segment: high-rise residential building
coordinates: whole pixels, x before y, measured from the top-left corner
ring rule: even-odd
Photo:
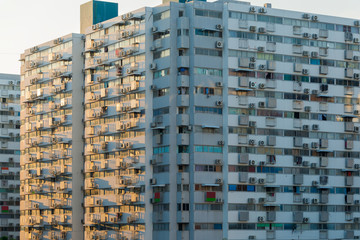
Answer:
[[[359,119],[360,37],[358,20],[276,9],[267,4],[262,8],[243,1],[174,1],[164,0],[163,4],[153,8],[147,7],[89,26],[83,35],[70,35],[38,46],[26,51],[23,57],[22,101],[25,105],[22,111],[21,213],[22,237],[45,239],[190,239],[355,239],[360,237],[359,150]]]
[[[0,89],[1,93],[0,122],[1,127],[0,144],[1,149],[0,150],[1,157],[0,158],[0,209],[0,239],[7,239],[12,240],[19,239],[20,221],[19,223],[20,209],[20,197],[19,193],[20,181],[20,76],[12,74],[4,74],[0,73]]]
[[[82,181],[83,157],[82,153],[83,143],[83,110],[83,59],[81,54],[83,50],[84,43],[81,34],[70,34],[27,50],[21,57],[22,64],[21,69],[22,78],[21,83],[21,119],[22,123],[20,131],[22,138],[20,145],[21,149],[21,167],[20,178],[21,182],[20,195],[21,199],[20,204],[21,214],[20,218],[21,228],[21,239],[83,239],[83,227],[81,222],[83,213],[82,204],[83,200]]]

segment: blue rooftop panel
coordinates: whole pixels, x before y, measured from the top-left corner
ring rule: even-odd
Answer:
[[[114,18],[118,16],[118,5],[117,3],[98,1],[93,1],[93,24],[97,24],[97,23],[101,22]]]

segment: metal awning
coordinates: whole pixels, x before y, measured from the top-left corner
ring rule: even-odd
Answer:
[[[356,118],[359,116],[355,115],[349,114],[345,114],[341,116],[344,118]]]
[[[253,91],[253,89],[247,88],[235,88],[235,91]]]
[[[159,127],[150,128],[154,130],[157,129],[165,129],[165,126],[157,126]]]
[[[138,166],[133,166],[131,167],[126,168],[128,169],[140,169],[142,167]]]
[[[319,189],[331,189],[334,187],[328,186],[318,186]]]
[[[264,185],[265,188],[280,188],[280,185]]]
[[[280,204],[272,203],[274,204],[268,203],[263,205],[265,207],[280,207]]]
[[[157,185],[153,185],[150,187],[165,187],[167,185],[163,184],[159,184]]]
[[[340,171],[345,172],[356,172],[359,170],[357,169],[343,169]]]
[[[202,186],[212,186],[217,187],[221,185],[219,184],[202,184]]]
[[[207,128],[218,129],[221,127],[217,126],[205,125],[202,125],[202,128]]]
[[[328,153],[333,152],[334,152],[334,151],[326,149],[318,149],[315,151],[320,152]]]

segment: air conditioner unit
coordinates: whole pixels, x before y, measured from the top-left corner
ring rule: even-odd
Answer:
[[[354,164],[354,168],[357,169],[359,169],[360,168],[360,164]]]
[[[249,163],[249,165],[254,166],[256,164],[255,160],[250,160]]]
[[[305,38],[309,38],[310,36],[310,34],[308,33],[303,33],[303,37]]]
[[[249,127],[256,127],[256,121],[249,121]]]
[[[249,68],[251,69],[255,69],[256,66],[255,63],[249,63]]]
[[[250,110],[251,109],[255,108],[255,103],[250,103],[249,106]]]
[[[307,69],[302,69],[302,74],[304,75],[308,75],[309,74],[309,70]]]
[[[308,167],[310,163],[308,162],[310,161],[303,161],[303,165],[304,167]]]
[[[266,13],[267,12],[265,8],[260,8],[259,11],[259,13]]]
[[[263,222],[264,221],[264,217],[258,217],[258,222]]]
[[[256,12],[256,8],[254,7],[250,7],[249,12],[253,12],[252,13]]]
[[[355,61],[359,61],[360,57],[358,56],[353,56],[353,60]]]
[[[259,70],[266,70],[266,65],[261,64],[260,66],[259,64]]]
[[[249,87],[252,88],[256,88],[256,82],[250,81],[249,83]]]
[[[256,26],[250,26],[249,30],[252,32],[255,32],[256,30]]]
[[[310,202],[309,198],[303,198],[303,203],[305,204],[309,204]]]
[[[252,184],[256,183],[256,178],[254,177],[250,177],[249,179],[249,183],[253,183]]]
[[[265,183],[265,179],[263,178],[259,178],[258,181],[259,184],[264,184]]]
[[[359,38],[354,38],[353,41],[355,43],[359,43],[360,42]]]
[[[317,181],[312,181],[312,186],[318,186],[319,184],[319,182]]]
[[[354,79],[359,79],[360,78],[360,74],[358,73],[354,73]]]
[[[313,58],[317,58],[319,55],[319,53],[314,51],[312,52],[311,53],[311,57]]]
[[[223,184],[223,180],[219,178],[217,179],[216,179],[215,183],[218,184]]]
[[[259,102],[258,105],[258,107],[263,108],[265,107],[265,102]]]
[[[223,141],[218,141],[218,145],[224,145],[226,143]]]
[[[151,178],[150,180],[150,184],[153,185],[155,185],[157,182],[156,178]]]
[[[314,39],[318,39],[318,34],[312,34],[312,38]]]
[[[354,115],[359,115],[359,110],[354,110]]]
[[[311,111],[311,107],[309,106],[305,106],[304,110],[307,112],[310,112]]]
[[[250,57],[250,62],[256,62],[256,58],[254,57]]]
[[[303,125],[303,130],[308,131],[309,129],[309,125]]]
[[[220,24],[218,24],[214,27],[218,30],[223,30],[223,26]]]
[[[309,51],[303,51],[302,54],[304,56],[309,56]]]
[[[260,27],[259,29],[258,27],[258,32],[261,33],[266,33],[266,29],[264,27]]]
[[[223,48],[223,42],[221,41],[216,41],[215,43],[215,47],[218,48]]]
[[[303,218],[303,223],[308,223],[309,222],[309,218],[305,218],[307,217]]]
[[[305,12],[302,16],[302,18],[306,19],[310,19],[310,15],[306,13]]]
[[[215,86],[216,85],[218,87],[222,87],[223,85],[223,83],[221,82],[216,82]]]
[[[153,26],[151,30],[153,33],[158,31],[158,28],[155,26]]]
[[[318,21],[318,16],[315,15],[311,17],[311,20],[314,21]]]
[[[312,148],[318,148],[318,142],[312,142],[311,145]]]
[[[263,89],[267,86],[263,83],[261,83],[258,85],[260,89]]]
[[[265,51],[265,47],[263,47],[261,46],[256,49],[260,52],[264,52]]]
[[[157,64],[155,63],[151,63],[150,66],[151,71],[152,70],[156,70],[157,68]]]
[[[218,106],[222,106],[223,104],[223,102],[221,101],[216,101],[215,105]]]
[[[251,139],[250,141],[249,139],[249,145],[255,145],[255,140]]]
[[[311,168],[316,168],[317,166],[317,164],[315,163],[311,163],[310,167],[311,165]]]
[[[259,141],[258,144],[260,146],[264,146],[265,144],[265,142],[263,141]]]
[[[221,159],[216,159],[215,162],[216,165],[222,165],[223,163]]]
[[[304,90],[304,94],[309,94],[310,93],[310,89],[306,88]]]
[[[314,204],[318,204],[319,200],[318,202],[318,199],[314,198],[313,200],[312,198],[312,203]]]

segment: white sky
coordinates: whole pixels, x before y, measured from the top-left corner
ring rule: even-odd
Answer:
[[[5,73],[20,74],[20,64],[18,61],[20,54],[26,49],[36,45],[70,33],[78,33],[80,28],[79,17],[80,19],[80,5],[89,0],[0,0],[0,73]],[[261,0],[248,0],[251,4],[261,6],[265,3],[270,2],[273,8],[278,8],[329,15],[359,19],[360,0]],[[110,2],[115,2],[119,3],[119,14],[125,13],[145,6],[155,6],[161,4],[162,0],[107,0]],[[215,0],[207,0],[211,2]]]

